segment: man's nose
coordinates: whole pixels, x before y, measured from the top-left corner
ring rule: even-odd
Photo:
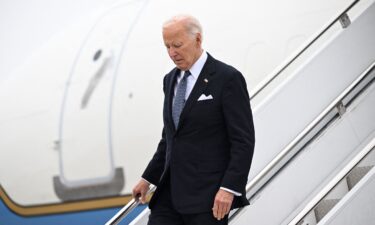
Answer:
[[[174,48],[172,47],[171,46],[168,50],[168,52],[171,58],[175,57],[177,54]]]

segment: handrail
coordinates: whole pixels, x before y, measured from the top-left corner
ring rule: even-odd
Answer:
[[[347,88],[314,120],[294,139],[259,173],[246,186],[246,193],[252,192],[248,198],[250,200],[254,197],[275,174],[276,173],[275,168],[281,165],[281,167],[287,163],[289,159],[287,157],[292,157],[296,154],[302,149],[298,149],[292,156],[290,156],[295,147],[302,142],[303,139],[309,135],[312,130],[320,125],[321,122],[348,96],[368,75],[373,74],[371,73],[375,68],[375,62],[374,62]],[[230,216],[229,220],[231,220],[243,209],[241,208],[236,211]],[[375,78],[373,77],[370,82]],[[354,99],[357,96],[353,96]]]
[[[364,149],[355,156],[337,175],[318,193],[305,207],[292,221],[287,224],[290,225],[295,225],[301,220],[325,197],[341,180],[345,178],[352,169],[374,149],[375,145],[375,138],[373,138],[364,148]]]
[[[127,215],[135,208],[139,205],[139,200],[134,198],[127,204],[111,218],[105,225],[116,225],[120,223],[123,218]]]
[[[120,210],[104,225],[116,225],[120,223],[123,218],[127,216],[130,212],[140,204],[140,202],[139,198],[134,198]],[[156,186],[152,186],[148,192],[147,194],[153,193],[156,189]]]
[[[313,44],[329,29],[343,16],[361,0],[355,0],[343,11],[338,15],[320,31],[319,31],[317,35],[312,37],[307,43],[307,44],[300,48],[302,50],[296,51],[297,53],[286,60],[285,59],[284,63],[277,67],[276,72],[272,72],[271,74],[261,81],[259,85],[257,85],[254,89],[254,91],[250,92],[250,96],[251,101],[253,99],[274,80],[291,64],[301,55]]]

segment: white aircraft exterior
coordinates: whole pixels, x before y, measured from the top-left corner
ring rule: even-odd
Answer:
[[[241,0],[225,1],[120,0],[72,1],[49,2],[45,0],[20,2],[2,0],[0,4],[0,95],[0,198],[0,224],[61,224],[80,220],[84,224],[102,224],[130,199],[131,189],[137,181],[155,150],[161,134],[162,124],[162,77],[175,66],[168,57],[161,36],[161,24],[173,15],[187,13],[196,16],[203,25],[203,48],[216,58],[234,66],[240,70],[246,78],[250,92],[269,74],[274,70],[333,17],[351,2],[335,0],[323,1],[300,0],[266,1]]]

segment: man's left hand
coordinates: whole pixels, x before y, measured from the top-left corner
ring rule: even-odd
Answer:
[[[213,214],[216,219],[219,220],[223,219],[229,212],[231,208],[232,203],[234,198],[234,194],[231,193],[224,190],[220,189],[217,193],[215,197],[213,209]]]

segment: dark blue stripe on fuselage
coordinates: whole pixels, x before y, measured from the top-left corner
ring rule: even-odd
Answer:
[[[103,225],[114,215],[121,209],[119,208],[113,208],[96,210],[84,211],[69,213],[57,214],[42,216],[36,216],[26,217],[20,216],[16,214],[10,210],[5,206],[4,202],[0,200],[0,225],[97,225]],[[130,213],[120,224],[124,225],[129,223],[147,206],[139,206]]]

